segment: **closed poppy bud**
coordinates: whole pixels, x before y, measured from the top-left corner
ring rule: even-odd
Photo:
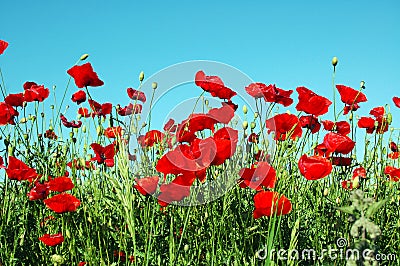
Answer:
[[[8,152],[9,156],[14,156],[15,148],[14,146],[10,145],[8,148]]]
[[[153,90],[157,89],[158,85],[157,82],[152,82],[152,89],[155,89]]]
[[[96,131],[98,136],[100,136],[102,133],[102,128],[99,126],[97,126]]]
[[[250,124],[250,128],[253,129],[256,127],[256,123],[255,122],[251,122]]]
[[[327,188],[325,188],[323,192],[323,195],[326,196],[329,194],[329,189]]]
[[[393,120],[392,116],[391,112],[390,114],[389,112],[387,115],[387,123],[390,125],[392,122],[392,118]]]
[[[71,237],[70,230],[68,229],[66,229],[65,234],[66,232],[66,237],[69,238]]]
[[[187,244],[184,245],[184,250],[185,252],[189,250],[189,245]]]
[[[246,130],[248,127],[248,122],[246,121],[245,120],[242,124],[243,129]]]
[[[24,116],[22,119],[21,117],[20,124],[23,124],[27,122],[27,120]]]
[[[360,87],[361,89],[365,89],[365,81],[361,81],[360,83]]]
[[[51,262],[55,265],[60,265],[64,263],[64,258],[60,255],[55,254],[51,256]]]
[[[91,224],[92,224],[92,220],[90,216],[88,216],[87,221]]]
[[[28,134],[24,134],[23,136],[26,141],[28,138]]]
[[[248,110],[246,105],[244,105],[243,108],[243,113],[246,114],[247,114]]]
[[[74,135],[74,133],[72,132],[69,133],[70,138],[72,138]]]
[[[84,124],[82,127],[82,132],[85,133],[86,133],[86,126]]]
[[[208,106],[209,104],[209,100],[206,99],[205,101],[205,105]]]
[[[144,73],[142,70],[139,75],[139,80],[141,83],[144,79]]]
[[[256,119],[259,115],[259,113],[257,112],[254,113],[254,118]]]
[[[359,185],[359,176],[356,176],[352,181],[352,186],[353,188],[357,188]]]
[[[336,56],[335,57],[334,56],[332,60],[332,64],[335,68],[338,62],[338,58]]]
[[[51,109],[53,110],[54,109],[54,105],[51,105],[50,108]]]
[[[349,120],[351,121],[353,118],[353,114],[351,112],[349,115]]]
[[[90,54],[83,54],[80,58],[81,61],[83,61],[87,59],[89,55]]]
[[[338,196],[336,199],[336,203],[339,204],[340,204],[340,198]]]

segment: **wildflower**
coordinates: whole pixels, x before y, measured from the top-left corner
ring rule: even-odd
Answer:
[[[319,116],[324,114],[328,112],[328,108],[333,103],[328,99],[322,96],[316,94],[310,90],[305,87],[299,87],[295,89],[298,92],[299,96],[299,101],[297,105],[296,106],[296,110],[305,112],[312,115]]]
[[[289,137],[294,140],[297,137],[301,137],[302,133],[301,125],[299,120],[296,115],[290,114],[285,113],[283,114],[279,114],[267,120],[266,121],[266,127],[268,130],[268,134],[272,131],[276,132],[275,133],[275,140],[285,140]]]
[[[52,234],[54,235],[46,234],[45,234],[41,237],[38,239],[46,245],[49,246],[53,246],[60,245],[64,240],[64,238],[62,234],[60,233],[56,234]]]
[[[308,180],[317,180],[322,178],[330,174],[332,170],[332,165],[330,161],[328,159],[321,156],[308,156],[305,154],[299,159],[298,166],[301,174]]]
[[[265,162],[258,162],[250,168],[242,168],[239,173],[240,179],[238,180],[240,187],[244,188],[247,187],[257,190],[262,190],[262,187],[269,188],[274,188],[276,181],[276,171],[268,162],[264,161]]]
[[[135,179],[136,185],[133,186],[140,192],[143,196],[154,194],[157,188],[159,180],[159,177],[157,176],[149,176],[151,177],[146,177],[138,179],[138,178]]]
[[[90,160],[95,161],[99,164],[101,164],[105,163],[107,167],[112,167],[114,166],[115,146],[113,143],[108,145],[104,147],[99,144],[95,143],[93,143],[89,146],[94,150],[96,156]]]
[[[81,103],[86,101],[86,93],[82,90],[81,90],[77,91],[77,92],[73,94],[71,99],[72,101],[77,103],[78,105],[81,104]]]
[[[0,40],[0,55],[4,53],[4,52],[8,46],[8,42],[4,41],[5,40]]]
[[[237,94],[233,91],[225,86],[222,80],[217,76],[206,76],[204,72],[202,71],[198,71],[195,76],[195,84],[200,87],[205,91],[209,92],[212,96],[217,97],[221,99],[225,99],[229,100],[234,96]]]
[[[283,195],[279,195],[279,193],[270,191],[262,191],[257,193],[254,197],[254,204],[255,208],[253,214],[254,219],[257,219],[263,216],[269,217],[275,214],[278,216],[289,214],[292,209],[292,205],[289,199],[288,199]]]
[[[57,213],[74,212],[80,205],[80,200],[78,199],[74,196],[70,194],[64,193],[59,194],[55,195],[52,197],[44,200],[45,205],[50,209],[55,212]]]
[[[144,93],[144,92],[139,91],[132,88],[127,88],[127,93],[130,99],[131,98],[133,100],[138,100],[144,103],[146,102],[146,97]]]
[[[67,71],[68,74],[73,77],[76,85],[79,88],[87,87],[88,86],[95,87],[104,85],[104,82],[100,80],[95,72],[94,72],[92,67],[90,63],[86,63],[80,66],[76,65],[74,66]]]
[[[7,169],[6,167],[6,172],[7,174],[9,179],[14,180],[22,181],[23,180],[27,180],[30,182],[37,178],[38,174],[37,175],[36,170],[26,165],[25,163],[18,159],[12,156],[9,156],[9,161]]]

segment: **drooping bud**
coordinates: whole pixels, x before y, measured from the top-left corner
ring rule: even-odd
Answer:
[[[81,61],[83,61],[87,59],[89,55],[90,54],[83,54],[80,58]]]

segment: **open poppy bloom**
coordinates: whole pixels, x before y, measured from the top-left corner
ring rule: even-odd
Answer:
[[[64,193],[59,194],[55,195],[52,197],[44,200],[45,205],[50,209],[55,212],[61,214],[61,213],[70,212],[74,212],[80,205],[80,200],[78,199],[74,196],[70,194]]]
[[[266,102],[278,103],[281,104],[286,107],[292,104],[294,100],[290,98],[291,94],[292,94],[293,90],[287,90],[287,91],[276,87],[275,84],[266,85],[262,83],[252,83],[245,88],[245,89],[248,94],[257,99],[263,97]]]
[[[318,118],[313,115],[309,115],[305,116],[301,116],[299,119],[300,123],[302,128],[306,128],[310,130],[312,134],[313,134],[317,133],[320,129],[321,128],[321,124],[319,123]]]
[[[140,104],[135,104],[129,103],[128,105],[123,108],[117,108],[118,115],[125,116],[133,114],[140,114],[142,111],[142,105]]]
[[[49,180],[48,184],[49,190],[59,192],[64,192],[72,189],[73,187],[74,189],[74,185],[71,179],[72,178],[61,176],[63,177],[59,177]]]
[[[335,122],[328,120],[323,120],[322,123],[325,130],[337,132],[339,134],[343,135],[347,135],[351,132],[350,125],[347,121],[339,121],[335,123]]]
[[[187,172],[187,173],[179,175],[170,183],[161,185],[160,188],[161,193],[158,196],[158,202],[160,206],[164,207],[168,205],[173,201],[180,201],[186,197],[190,196],[190,188],[196,178],[196,177],[193,173]]]
[[[158,130],[149,130],[144,136],[140,137],[138,141],[141,145],[143,147],[151,147],[155,145],[153,144],[161,143],[164,138],[164,134]]]
[[[332,170],[332,166],[331,162],[327,158],[320,156],[308,156],[305,154],[299,159],[298,166],[301,174],[308,180],[317,180],[322,178],[325,177],[330,174]]]
[[[18,93],[16,94],[9,94],[7,97],[6,95],[4,102],[14,107],[22,107],[24,102],[24,94],[22,93]]]
[[[54,235],[46,234],[45,233],[42,237],[38,237],[40,238],[38,239],[46,245],[49,246],[53,246],[60,245],[64,240],[64,238],[62,234],[60,233],[56,234],[52,234]]]
[[[210,165],[220,165],[224,163],[228,159],[232,157],[236,150],[238,139],[238,131],[229,127],[223,127],[214,133],[214,136],[211,137],[211,142],[209,143],[209,147],[210,151],[215,145],[216,149],[215,154],[213,159]]]
[[[9,179],[14,180],[22,181],[23,180],[27,180],[30,182],[37,178],[38,174],[37,175],[36,170],[26,165],[25,163],[18,159],[12,156],[9,156],[9,161],[7,169],[6,167],[6,172],[7,174]]]
[[[90,117],[90,114],[88,109],[84,107],[80,107],[78,110],[78,114],[81,115],[81,116],[86,118]]]
[[[97,116],[101,116],[105,117],[107,115],[111,113],[112,109],[112,104],[110,103],[105,103],[101,104],[91,99],[88,100],[88,101],[93,112],[92,113],[92,117]]]
[[[250,134],[247,140],[248,142],[253,143],[258,143],[259,141],[259,134],[257,134],[253,132],[253,133]]]
[[[292,209],[292,205],[289,199],[288,199],[283,195],[279,195],[279,193],[271,191],[262,191],[257,193],[254,197],[254,203],[255,209],[253,213],[254,220],[264,216],[269,217],[273,215],[277,215],[277,216],[289,214]]]
[[[146,97],[144,93],[144,92],[136,90],[132,88],[127,88],[127,93],[130,99],[131,98],[133,100],[138,100],[144,103],[146,102]]]
[[[47,98],[48,98],[50,92],[48,88],[46,88],[42,85],[38,85],[34,82],[25,82],[24,86],[23,84],[24,90],[24,101],[28,102],[39,101],[37,102],[42,102]]]
[[[238,180],[239,186],[243,188],[248,187],[252,189],[258,190],[262,190],[262,187],[269,188],[274,188],[276,181],[276,171],[268,162],[264,161],[265,162],[258,162],[250,168],[242,168],[239,173],[240,179]]]
[[[62,114],[60,114],[60,118],[63,125],[68,128],[80,128],[82,124],[82,121],[68,121],[66,117]]]
[[[151,177],[146,177],[138,179],[139,178],[135,178],[136,185],[133,186],[140,192],[138,193],[140,193],[145,196],[154,194],[157,188],[159,180],[159,177],[157,176],[149,176]]]
[[[269,133],[274,130],[275,134],[275,140],[285,140],[289,137],[294,140],[298,137],[302,137],[302,132],[301,125],[299,120],[296,115],[284,113],[283,114],[279,114],[267,120],[266,121],[266,128],[268,129],[268,133]]]
[[[367,100],[366,96],[360,91],[358,91],[350,87],[342,85],[336,85],[336,87],[341,97],[341,102],[345,103],[344,112],[345,116],[350,110],[354,111],[358,109],[359,107],[358,103],[362,102],[366,102]]]
[[[377,135],[378,134],[383,134],[383,133],[388,131],[389,123],[386,117],[385,116],[385,111],[384,107],[380,106],[381,107],[376,107],[372,109],[371,108],[370,114],[374,116],[375,118],[376,119],[369,117],[361,117],[357,123],[358,127],[363,128],[365,128],[367,133],[371,134],[376,130]]]
[[[305,87],[300,87],[296,88],[297,93],[298,91],[299,97],[299,101],[297,105],[296,106],[296,110],[305,112],[312,115],[319,116],[324,114],[328,112],[328,108],[333,103],[328,99],[322,96],[316,94],[312,91],[308,89]]]
[[[229,100],[234,96],[237,94],[233,91],[225,86],[222,80],[217,76],[206,76],[204,72],[202,71],[198,71],[195,76],[195,84],[200,87],[205,91],[209,92],[212,96],[217,97],[221,99],[225,99]]]
[[[393,97],[393,99],[392,99],[396,107],[400,108],[400,98],[398,97]]]
[[[5,40],[0,40],[0,55],[4,53],[4,52],[8,46],[8,42],[4,41]]]
[[[0,126],[10,124],[15,125],[14,118],[19,115],[18,111],[17,111],[10,105],[4,102],[0,102]]]
[[[389,147],[392,152],[392,153],[387,154],[389,155],[387,156],[392,159],[396,159],[399,158],[400,153],[399,152],[397,144],[393,142],[390,142]]]
[[[47,182],[42,183],[38,182],[35,182],[35,184],[33,188],[31,189],[27,195],[30,201],[36,200],[45,199],[49,194],[49,187]]]
[[[347,136],[344,136],[340,134],[331,132],[326,135],[325,136],[323,142],[327,149],[331,151],[331,152],[335,152],[339,153],[346,154],[350,153],[353,149],[356,143]]]
[[[95,161],[99,164],[101,164],[105,163],[107,167],[112,167],[114,166],[115,146],[113,143],[108,145],[104,147],[97,143],[93,143],[89,146],[94,150],[96,156],[90,160]]]
[[[77,92],[73,94],[71,99],[72,101],[77,103],[78,105],[81,104],[81,103],[86,101],[86,93],[82,90],[81,90],[77,91]]]
[[[354,168],[352,178],[349,180],[345,180],[341,182],[342,187],[347,190],[350,190],[355,189],[360,187],[360,178],[366,179],[366,171],[363,167],[359,167],[355,169]]]
[[[82,65],[76,65],[71,68],[67,71],[68,74],[74,78],[75,83],[78,88],[83,88],[88,86],[95,87],[104,85],[104,82],[99,79],[97,75],[94,71],[90,63],[86,63]]]
[[[105,129],[104,134],[107,138],[116,138],[117,136],[120,137],[122,136],[122,128],[121,126],[118,126],[114,127],[107,127],[109,128]]]
[[[384,172],[384,174],[389,176],[389,180],[396,182],[400,181],[400,168],[396,168],[392,166],[386,166]]]

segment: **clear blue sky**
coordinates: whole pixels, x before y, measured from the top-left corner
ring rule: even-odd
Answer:
[[[125,99],[126,87],[136,87],[138,73],[142,70],[149,76],[170,65],[190,60],[211,60],[223,62],[241,70],[254,80],[268,84],[273,83],[284,89],[294,89],[298,86],[305,86],[327,97],[332,97],[331,77],[332,73],[331,60],[333,56],[339,57],[336,82],[357,88],[361,79],[366,81],[366,94],[370,102],[362,105],[359,115],[366,115],[370,108],[390,102],[393,95],[400,96],[400,2],[396,0],[386,1],[255,1],[247,3],[243,1],[117,1],[84,0],[86,1],[6,1],[1,4],[1,17],[0,38],[11,43],[4,55],[0,56],[0,64],[9,92],[20,92],[24,81],[31,80],[50,88],[56,84],[61,93],[68,79],[67,71],[84,52],[90,54],[89,60],[106,86],[91,89],[92,94],[97,100],[118,103]],[[71,95],[76,89],[74,84],[69,91]],[[400,111],[396,110],[394,115],[400,116]]]

